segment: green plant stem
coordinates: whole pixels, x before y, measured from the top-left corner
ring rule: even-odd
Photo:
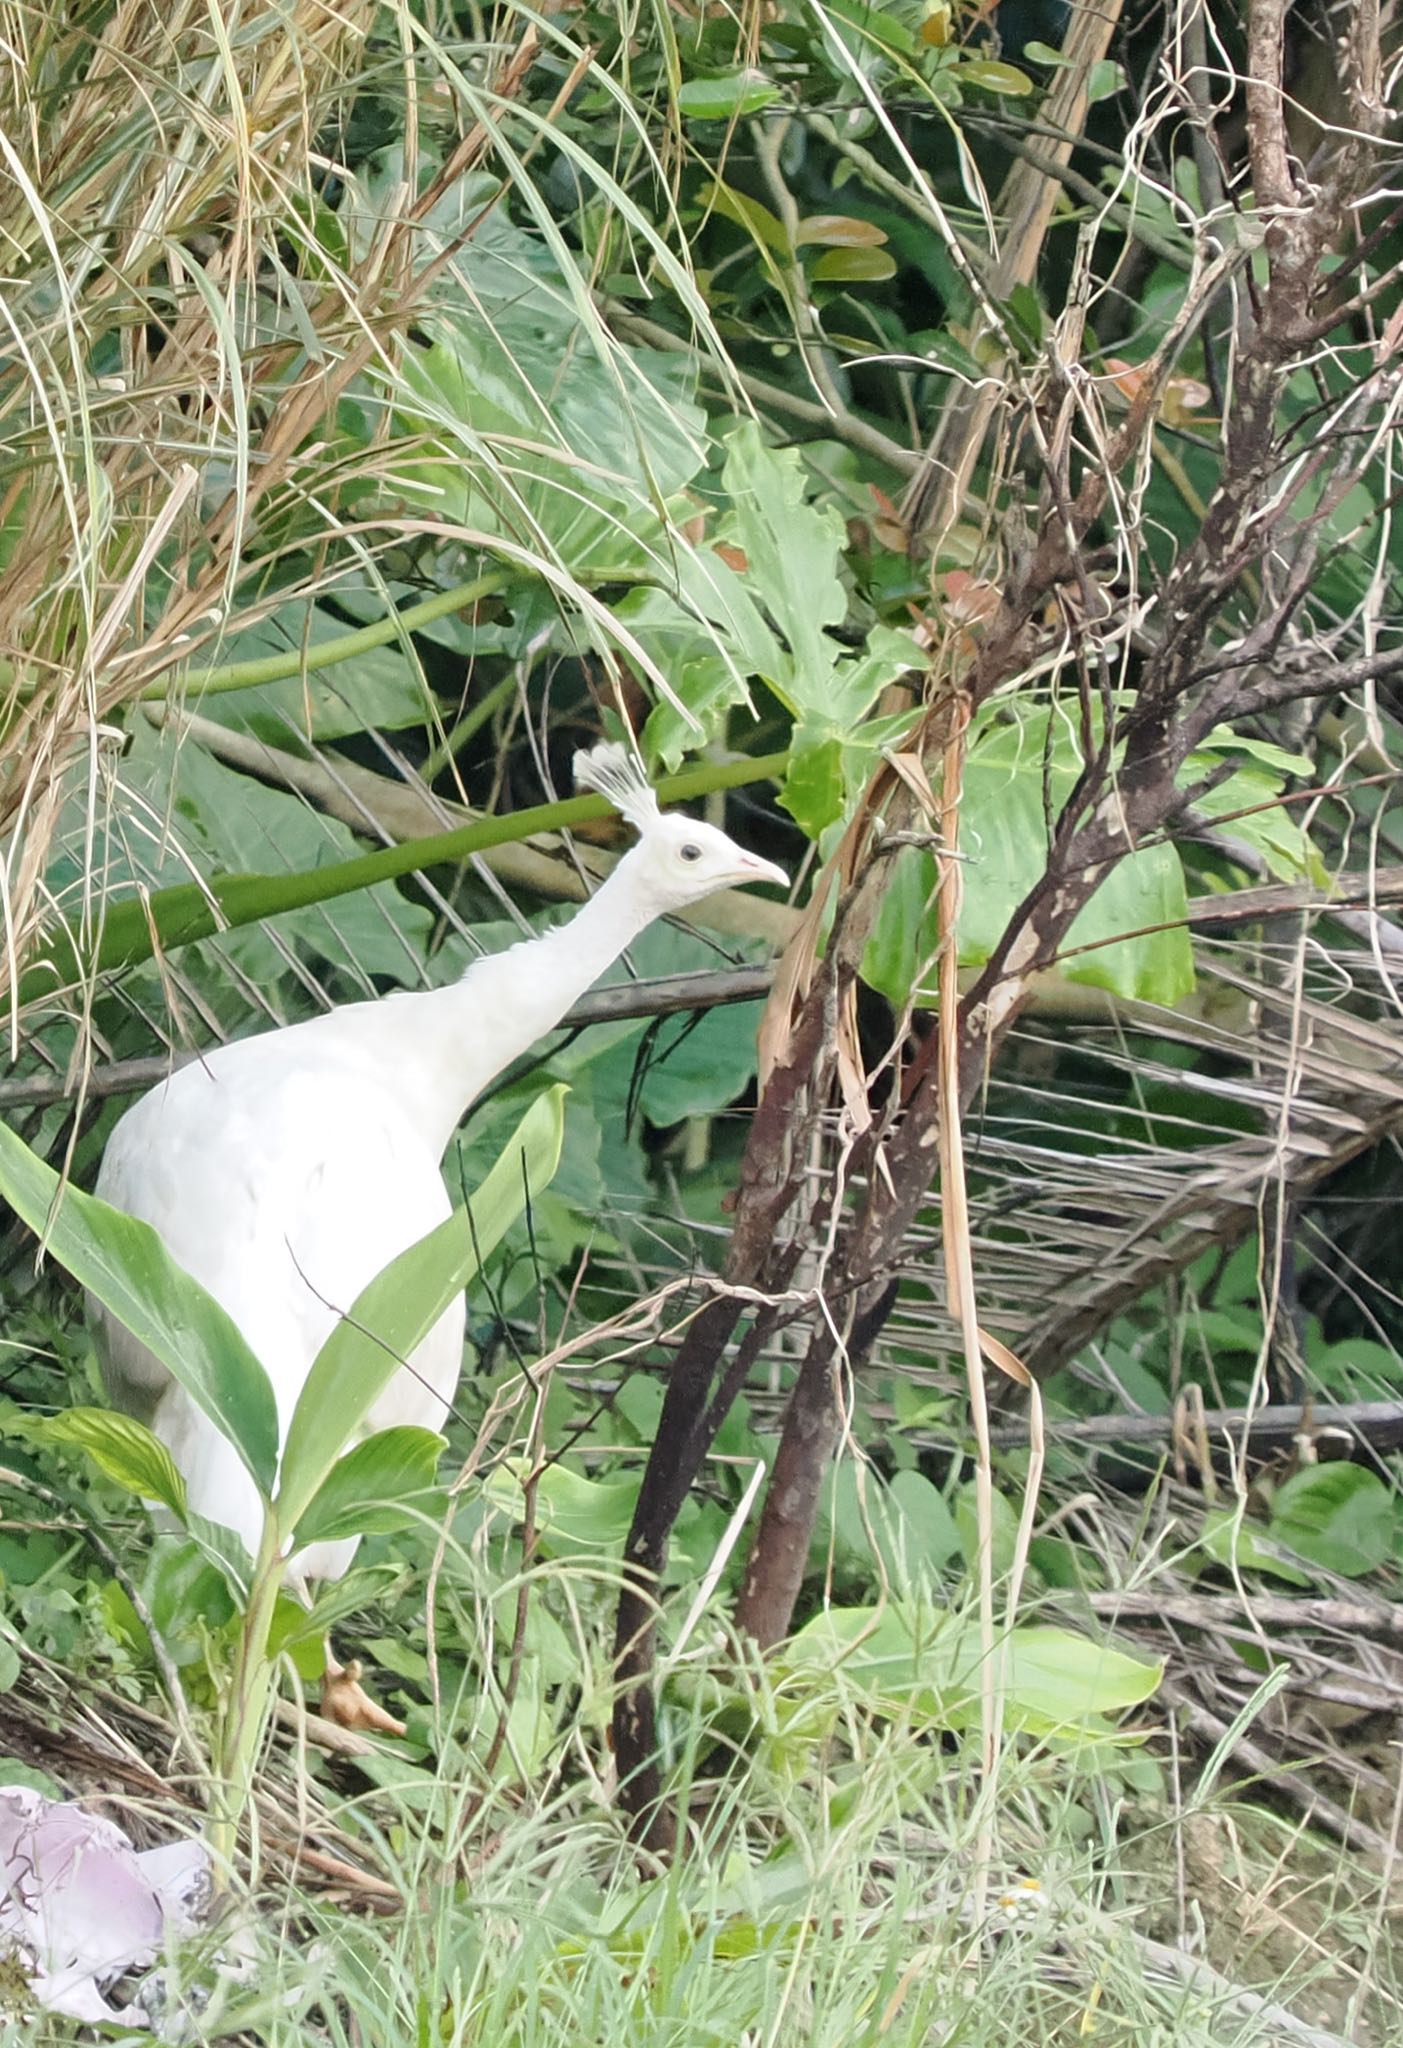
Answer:
[[[219,932],[334,898],[440,864],[460,862],[475,852],[612,815],[612,807],[601,797],[588,795],[517,811],[294,875],[224,875],[203,884],[183,884],[109,908],[95,947],[83,952],[75,935],[66,930],[55,934],[21,979],[20,1005],[42,1000],[90,975],[115,972]],[[657,794],[665,801],[683,801],[781,775],[787,764],[787,752],[722,764],[703,763],[662,781]]]
[[[518,677],[514,671],[502,677],[457,722],[442,742],[429,752],[419,770],[421,780],[429,785],[476,733],[510,697],[517,687]]]
[[[268,1508],[220,1724],[217,1752],[217,1774],[206,1833],[217,1884],[226,1882],[233,1865],[239,1825],[251,1795],[254,1762],[263,1731],[272,1681],[272,1666],[268,1656],[269,1635],[283,1575],[281,1532],[276,1514]]]
[[[176,695],[188,699],[266,685],[332,667],[376,649],[504,589],[509,579],[505,572],[493,571],[444,591],[402,611],[394,611],[381,620],[332,639],[270,656],[203,669],[188,669],[180,679],[161,679],[145,687],[137,696],[140,702],[164,701]]]

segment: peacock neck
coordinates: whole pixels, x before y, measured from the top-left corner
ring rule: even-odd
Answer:
[[[590,988],[659,911],[636,850],[622,859],[609,879],[566,923],[475,962],[455,985],[422,996],[399,999],[418,1006],[415,1088],[424,1092],[420,1119],[426,1134],[442,1151],[471,1103],[499,1073],[557,1026],[571,1005]]]

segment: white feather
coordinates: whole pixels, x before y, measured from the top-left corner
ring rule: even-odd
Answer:
[[[600,742],[592,750],[576,752],[573,762],[574,779],[580,787],[592,789],[605,796],[634,828],[643,834],[661,815],[656,794],[647,780],[640,763],[621,743]]]

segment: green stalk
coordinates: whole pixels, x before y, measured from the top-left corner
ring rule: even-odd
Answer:
[[[208,668],[186,670],[182,679],[160,679],[141,690],[138,702],[164,701],[176,695],[187,699],[266,685],[332,667],[387,644],[505,588],[509,579],[504,572],[489,572],[373,623],[332,639],[274,655]]]
[[[269,1506],[243,1618],[228,1690],[223,1703],[216,1753],[216,1776],[206,1834],[217,1885],[227,1882],[236,1850],[239,1826],[251,1796],[255,1761],[264,1729],[273,1673],[267,1645],[283,1576],[281,1533],[275,1511]]]
[[[424,783],[429,784],[467,743],[480,728],[512,694],[519,684],[515,672],[509,672],[490,688],[478,702],[470,707],[447,735],[443,742],[433,748],[424,760],[419,772]]]

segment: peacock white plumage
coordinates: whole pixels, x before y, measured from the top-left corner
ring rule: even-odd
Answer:
[[[546,1033],[649,923],[726,887],[788,880],[781,868],[744,850],[718,829],[662,809],[626,749],[607,743],[575,758],[576,781],[607,796],[639,835],[606,882],[566,925],[477,961],[453,986],[364,1002],[217,1049],[158,1084],[120,1119],[108,1143],[96,1187],[100,1197],[155,1226],[176,1258],[231,1315],[272,1379],[282,1436],[316,1355],[342,1312],[376,1273],[451,1212],[440,1164],[449,1140],[470,1105],[496,1075]],[[170,1448],[196,1514],[235,1529],[252,1553],[259,1539],[260,1509],[255,1489],[231,1445],[153,1356],[94,1301],[88,1305],[105,1383],[114,1405],[141,1416]],[[441,1426],[459,1379],[466,1313],[461,1298],[445,1314],[383,1393],[366,1427]],[[308,1581],[343,1575],[358,1544],[350,1539],[312,1545],[288,1561],[288,1582],[305,1597]]]

